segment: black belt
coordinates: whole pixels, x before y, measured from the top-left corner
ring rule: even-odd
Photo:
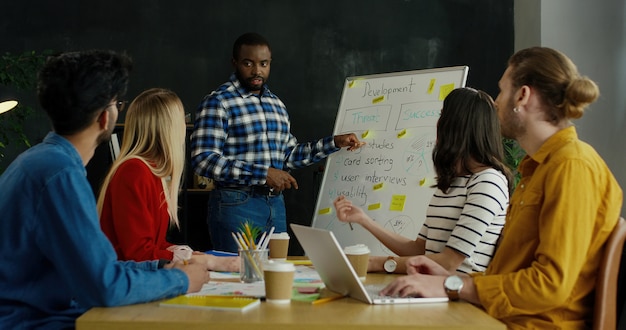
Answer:
[[[279,191],[274,191],[274,189],[270,187],[266,186],[220,186],[217,188],[224,189],[228,189],[244,191],[253,194],[264,196],[278,196],[282,193]]]

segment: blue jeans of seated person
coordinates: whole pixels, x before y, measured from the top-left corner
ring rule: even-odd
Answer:
[[[273,225],[275,228],[274,233],[286,232],[286,215],[284,199],[283,195],[273,196],[264,196],[244,191],[234,189],[220,188],[211,191],[209,197],[207,222],[212,245],[214,250],[233,252],[237,253],[238,247],[231,234],[240,231],[241,225],[247,221],[252,225],[257,227],[268,233]]]

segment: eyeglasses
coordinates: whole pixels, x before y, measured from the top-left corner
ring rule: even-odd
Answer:
[[[120,112],[124,111],[127,101],[117,101],[115,102],[108,105],[107,104],[107,108],[112,106],[115,105],[118,111],[119,112]]]

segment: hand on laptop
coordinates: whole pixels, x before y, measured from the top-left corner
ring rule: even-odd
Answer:
[[[436,297],[447,297],[443,283],[447,276],[437,276],[421,274],[414,274],[399,277],[384,288],[380,293],[382,295],[389,296],[410,297],[408,296],[429,298]]]
[[[407,271],[409,275],[400,277],[395,280],[384,288],[381,292],[381,295],[407,297],[407,296],[430,297],[445,297],[446,293],[444,289],[443,283],[446,277],[452,274],[436,262],[425,256],[421,255],[407,259],[406,263]]]
[[[406,262],[407,274],[420,274],[437,275],[448,276],[452,274],[441,265],[430,258],[424,255],[419,255],[407,259]]]

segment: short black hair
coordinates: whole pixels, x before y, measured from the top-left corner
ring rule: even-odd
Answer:
[[[258,45],[267,46],[271,53],[271,48],[268,41],[264,37],[257,33],[252,32],[248,32],[238,37],[234,43],[233,48],[233,59],[237,60],[239,56],[242,45]]]
[[[119,100],[126,94],[129,78],[129,74],[132,68],[132,61],[127,55],[108,50],[88,50],[90,51],[69,52],[49,57],[39,73],[37,90],[39,102],[50,118],[54,131],[61,135],[69,135],[79,132],[87,127],[98,114],[97,111],[106,107],[109,102],[115,98]]]

